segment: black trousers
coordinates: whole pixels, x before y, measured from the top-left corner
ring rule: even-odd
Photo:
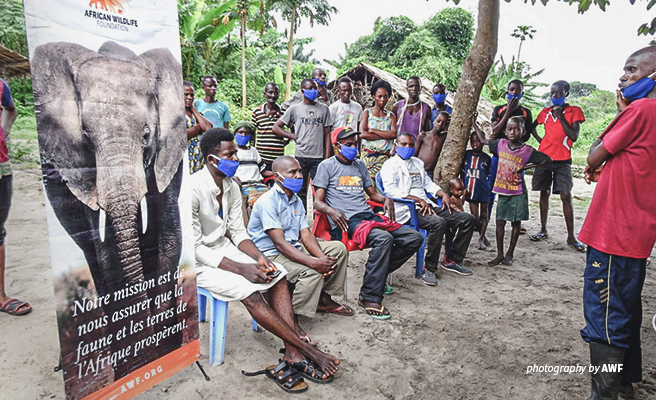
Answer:
[[[302,171],[303,177],[303,184],[302,188],[299,192],[298,195],[300,198],[306,211],[307,211],[307,201],[308,183],[310,179],[314,179],[318,165],[324,160],[321,158],[312,158],[296,157],[296,158],[300,165]]]
[[[447,255],[450,260],[460,263],[464,260],[473,234],[475,222],[475,217],[470,213],[452,211],[451,213],[446,209],[441,209],[433,208],[437,215],[431,215],[427,214],[423,216],[418,211],[418,222],[420,227],[427,230],[429,234],[426,241],[426,249],[425,266],[428,271],[436,272],[439,261],[442,242],[445,233],[450,229],[456,231],[450,251]]]

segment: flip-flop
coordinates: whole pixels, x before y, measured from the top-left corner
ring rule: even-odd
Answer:
[[[0,308],[0,312],[4,312],[10,315],[15,316],[19,316],[27,314],[31,312],[32,308],[30,304],[26,302],[13,298],[9,298]]]
[[[375,319],[382,320],[386,320],[390,318],[391,316],[388,310],[382,305],[381,305],[380,309],[378,309],[371,307],[364,307],[363,305],[359,304],[358,303],[359,308],[368,315]]]
[[[580,252],[584,252],[586,251],[586,247],[584,244],[580,243],[568,243],[568,246]]]
[[[335,308],[324,310],[317,310],[317,312],[321,313],[330,314],[334,314],[344,316],[351,316],[355,314],[355,311],[349,307],[345,305],[338,305],[340,306]]]
[[[283,360],[276,366],[270,366],[262,370],[254,372],[246,372],[242,370],[242,374],[249,377],[264,374],[270,379],[272,379],[283,390],[290,393],[299,393],[307,390],[308,386],[303,377],[288,362]]]
[[[529,237],[530,240],[536,242],[542,241],[548,238],[549,237],[548,233],[547,233],[540,232],[536,234]]]
[[[394,293],[395,291],[395,290],[391,285],[387,285],[386,283],[384,291],[384,295],[390,295]]]

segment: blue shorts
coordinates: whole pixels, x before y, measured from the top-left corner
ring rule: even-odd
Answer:
[[[583,300],[586,325],[581,331],[581,335],[584,341],[602,343],[625,349],[625,357],[622,375],[622,382],[632,383],[641,381],[642,369],[642,363],[640,341],[640,330],[642,322],[642,313],[641,294],[645,279],[646,267],[646,259],[638,259],[607,254],[588,246],[584,276],[584,287]]]

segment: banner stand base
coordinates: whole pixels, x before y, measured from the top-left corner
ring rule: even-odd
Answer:
[[[200,362],[198,361],[195,362],[195,363],[198,367],[204,377],[206,381],[210,381],[211,380],[209,376],[207,375]]]

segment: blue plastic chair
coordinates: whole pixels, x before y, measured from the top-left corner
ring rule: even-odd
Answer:
[[[207,303],[209,300],[210,308],[210,332],[209,355],[209,363],[213,366],[218,366],[224,363],[224,356],[228,311],[228,303],[214,298],[208,290],[199,287],[197,288],[198,300],[199,322],[205,322],[206,316]],[[257,322],[253,319],[252,324],[253,330],[258,331],[259,329]]]
[[[407,224],[412,228],[421,234],[424,240],[419,250],[417,251],[415,271],[415,278],[420,278],[423,272],[426,240],[428,233],[426,230],[419,227],[417,210],[415,206],[415,201],[410,199],[396,198],[390,198],[394,201],[408,206],[411,218]],[[379,172],[376,176],[376,185],[381,194],[389,198],[385,193],[382,179]],[[450,230],[447,230],[445,241],[445,250],[448,255],[452,240],[452,235]],[[438,207],[442,207],[442,199],[434,199],[433,196],[427,193],[428,197],[435,201]]]

